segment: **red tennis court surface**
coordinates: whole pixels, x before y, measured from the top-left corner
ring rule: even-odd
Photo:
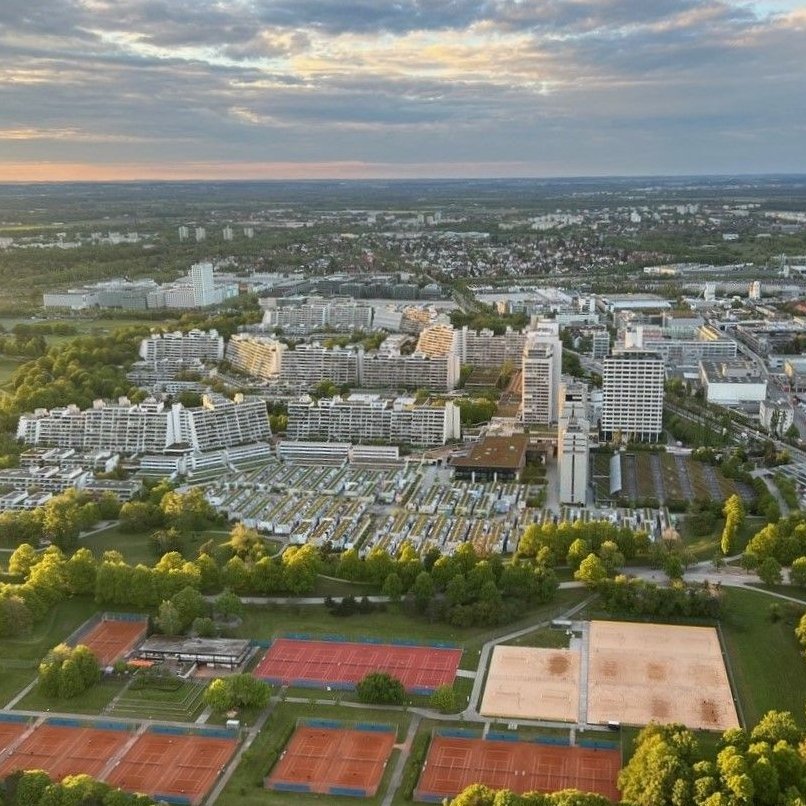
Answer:
[[[26,731],[29,726],[24,721],[0,721],[0,754],[5,754],[6,749],[11,745]]]
[[[101,621],[86,633],[77,639],[77,643],[87,646],[96,656],[100,665],[105,666],[109,665],[132,649],[146,635],[147,627],[147,621],[131,621],[106,619]]]
[[[41,724],[10,753],[4,755],[0,764],[0,780],[16,770],[42,769],[56,782],[69,775],[86,774],[97,777],[111,758],[119,751],[132,736],[131,732],[79,727]]]
[[[356,796],[373,797],[376,793],[396,739],[395,731],[380,732],[348,729],[336,729],[301,726],[295,732],[278,762],[266,780],[266,787],[283,791],[305,791],[328,794],[348,794]]]
[[[187,799],[191,804],[199,803],[205,796],[236,750],[237,742],[233,739],[197,735],[148,732],[140,735],[131,748],[116,765],[106,779],[107,783],[126,790],[156,796],[164,796]]]
[[[415,799],[440,802],[445,798],[452,798],[472,783],[480,783],[496,789],[507,788],[518,794],[530,791],[550,792],[573,788],[586,792],[598,793],[614,801],[620,800],[616,782],[620,764],[619,750],[590,749],[579,747],[559,747],[526,742],[493,741],[478,739],[434,736],[415,794]]]
[[[349,642],[321,641],[280,638],[274,641],[257,666],[254,675],[280,685],[328,685],[353,688],[368,672],[386,672],[400,680],[407,690],[430,692],[442,685],[453,683],[462,653],[462,649]]]

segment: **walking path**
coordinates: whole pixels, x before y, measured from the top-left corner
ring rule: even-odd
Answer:
[[[395,795],[400,787],[406,764],[409,758],[413,742],[422,718],[420,714],[416,713],[412,716],[403,744],[399,747],[400,751],[382,802],[382,806],[391,806]]]

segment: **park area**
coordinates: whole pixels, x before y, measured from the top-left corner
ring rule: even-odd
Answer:
[[[458,730],[443,729],[435,731],[414,796],[420,802],[442,803],[444,798],[451,798],[473,783],[480,783],[495,789],[507,788],[518,794],[531,791],[552,792],[573,788],[602,795],[614,801],[619,799],[616,781],[621,764],[621,751],[612,743],[591,743],[590,747],[553,743],[515,741],[512,735],[489,734],[486,738],[474,738]]]
[[[396,740],[397,728],[394,724],[361,723],[351,726],[337,721],[316,719],[303,721],[299,724],[277,763],[265,781],[266,788],[280,792],[305,792],[358,797],[372,797],[376,794]]]
[[[440,686],[453,683],[463,650],[456,648],[338,641],[280,638],[273,641],[254,671],[254,675],[272,684],[314,687],[352,689],[370,672],[385,672],[398,679],[408,692],[428,694]]]

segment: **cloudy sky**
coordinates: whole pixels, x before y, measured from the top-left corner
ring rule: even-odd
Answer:
[[[242,178],[506,176],[715,173],[806,172],[806,0],[372,0],[0,0],[0,180],[127,178]]]

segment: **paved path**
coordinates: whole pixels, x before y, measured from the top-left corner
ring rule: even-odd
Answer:
[[[382,806],[391,806],[394,798],[402,782],[402,778],[406,764],[409,758],[413,742],[422,718],[420,714],[413,713],[403,744],[399,746],[400,752],[398,756],[382,802]]]
[[[273,710],[277,702],[272,701],[261,713],[255,722],[247,731],[246,737],[227,766],[210,793],[205,800],[206,806],[211,806],[218,798],[239,765],[245,753],[260,733]]]

